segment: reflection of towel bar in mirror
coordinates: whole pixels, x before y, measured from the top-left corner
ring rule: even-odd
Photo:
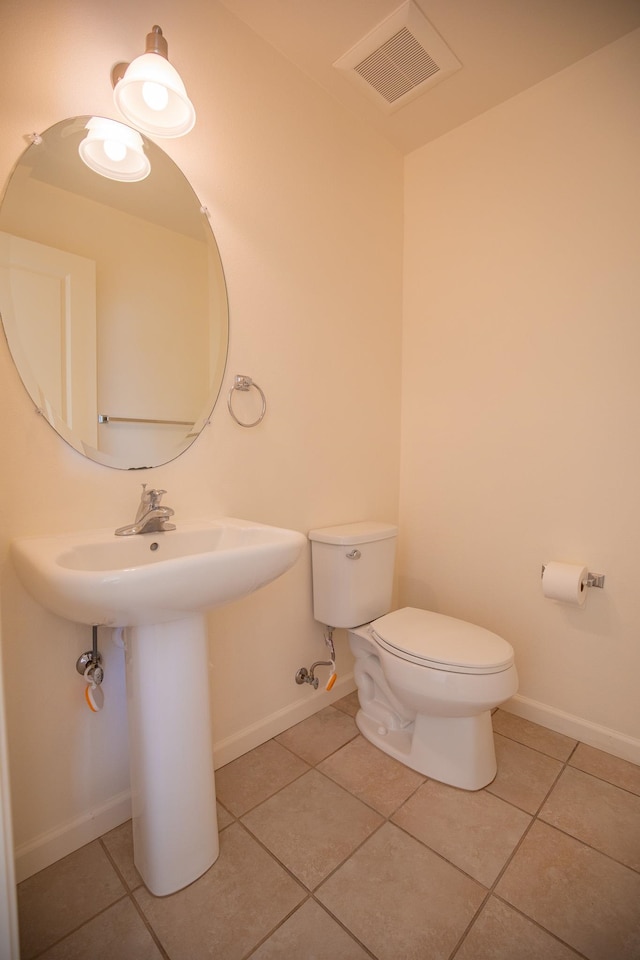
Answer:
[[[98,414],[98,423],[103,424],[113,422],[132,423],[155,424],[160,424],[179,425],[193,427],[193,421],[189,421],[162,419],[155,419],[120,417]]]

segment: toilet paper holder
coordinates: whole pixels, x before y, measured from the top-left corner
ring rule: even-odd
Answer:
[[[605,575],[588,572],[586,579],[582,581],[584,587],[589,587],[604,588],[605,579]],[[546,564],[542,564],[541,571],[541,577],[543,577],[546,568]]]

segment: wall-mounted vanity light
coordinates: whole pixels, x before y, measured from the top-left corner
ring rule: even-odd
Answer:
[[[117,107],[129,122],[144,133],[157,137],[179,137],[189,132],[195,124],[195,110],[187,95],[183,81],[177,71],[168,61],[168,46],[160,27],[155,25],[147,36],[145,53],[138,57],[129,64],[119,63],[113,68],[111,77],[114,88],[114,99]]]
[[[123,124],[110,119],[99,117],[92,117],[86,125],[87,135],[80,143],[78,149],[81,158],[86,165],[96,172],[107,178],[122,181],[139,181],[147,177],[151,169],[149,161],[144,151],[143,142],[140,134]]]

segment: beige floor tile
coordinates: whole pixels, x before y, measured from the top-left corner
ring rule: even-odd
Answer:
[[[150,896],[133,864],[131,823],[126,823],[18,886],[23,960],[208,960],[274,960],[285,957],[297,960],[446,960],[464,936],[454,960],[640,960],[640,767],[580,743],[564,769],[562,762],[575,742],[501,710],[494,715],[499,771],[496,780],[483,791],[469,793],[430,781],[387,756],[359,735],[352,721],[359,705],[355,692],[296,727],[217,771],[221,857],[200,881],[168,898]],[[164,946],[158,947],[121,883],[127,884]],[[507,861],[494,898],[482,898]],[[315,887],[321,906],[307,895]],[[526,832],[533,812],[540,819]]]
[[[317,898],[380,960],[446,960],[482,902],[486,890],[395,826],[387,823],[317,890]]]
[[[267,848],[310,889],[314,888],[384,821],[379,815],[317,771],[312,770],[243,817],[242,821]]]
[[[278,742],[312,765],[316,764],[354,738],[359,733],[354,721],[347,713],[329,706],[287,730],[276,738]]]
[[[572,960],[579,957],[576,953],[537,925],[492,896],[476,920],[456,955],[454,960],[528,960]]]
[[[130,820],[104,835],[101,839],[123,877],[125,883],[131,891],[141,885],[143,881],[134,864],[132,822]]]
[[[424,781],[425,777],[384,753],[363,737],[358,736],[318,765],[319,770],[386,817],[392,814]]]
[[[222,832],[220,857],[209,871],[195,883],[169,897],[155,898],[143,886],[134,894],[143,912],[172,960],[240,960],[279,924],[305,897],[305,892],[239,824],[233,824]]]
[[[313,900],[309,900],[298,909],[274,934],[251,955],[250,960],[282,960],[286,958],[293,960],[359,960],[369,960],[370,955]]]
[[[591,960],[637,960],[640,955],[640,876],[628,868],[544,823],[535,822],[496,887],[496,893]]]
[[[215,775],[217,796],[222,804],[235,816],[240,816],[269,797],[309,769],[306,763],[272,739],[217,770]]]
[[[640,765],[635,764],[613,756],[605,752],[582,743],[580,743],[570,761],[570,765],[591,774],[640,796]]]
[[[543,820],[634,869],[640,871],[640,797],[576,769],[567,767],[564,771],[538,815]]]
[[[539,752],[495,733],[494,737],[498,767],[497,775],[493,782],[484,789],[532,814],[536,813],[562,769],[562,763]]]
[[[116,960],[162,960],[162,955],[143,921],[130,899],[126,897],[40,956],[39,960]]]
[[[393,816],[392,821],[489,888],[494,882],[531,822],[530,816],[502,800],[483,791],[472,792],[460,790],[435,781],[427,781]]]
[[[126,891],[99,842],[94,841],[18,885],[18,902],[20,925],[21,957],[26,960],[47,948],[122,897]]]
[[[540,725],[500,709],[492,715],[493,728],[495,732],[541,752],[562,761],[566,761],[576,746],[576,740],[550,730]]]
[[[353,717],[355,716],[360,708],[360,704],[357,690],[356,690],[339,700],[334,702],[333,705],[335,708],[339,709]]]

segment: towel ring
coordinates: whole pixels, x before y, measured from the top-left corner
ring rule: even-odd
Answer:
[[[246,427],[253,427],[259,424],[265,416],[266,410],[266,400],[264,392],[250,377],[242,375],[236,375],[232,386],[229,392],[227,402],[228,409],[232,417],[239,426]],[[234,389],[245,392],[249,391],[251,387],[254,387],[260,395],[262,403],[261,411],[257,419],[251,422],[246,422],[239,420],[232,408],[232,400]]]

